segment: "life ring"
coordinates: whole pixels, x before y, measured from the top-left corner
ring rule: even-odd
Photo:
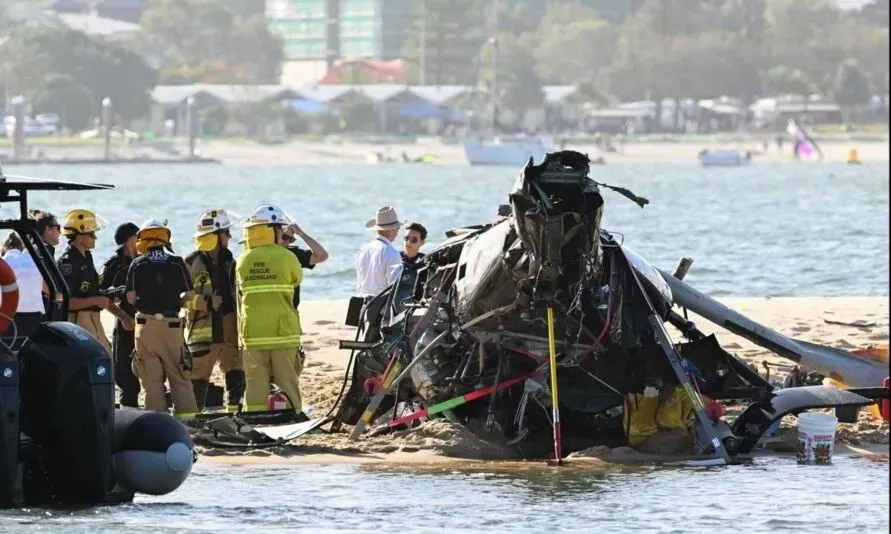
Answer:
[[[0,293],[2,293],[0,304],[0,334],[5,333],[17,311],[19,300],[19,290],[15,273],[5,260],[0,257]]]

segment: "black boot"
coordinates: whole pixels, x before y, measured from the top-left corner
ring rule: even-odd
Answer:
[[[225,384],[228,395],[227,408],[227,412],[237,412],[242,402],[246,387],[245,374],[243,370],[232,370],[225,373]]]
[[[208,380],[192,380],[193,389],[199,413],[204,411],[205,406],[206,396],[210,381]]]

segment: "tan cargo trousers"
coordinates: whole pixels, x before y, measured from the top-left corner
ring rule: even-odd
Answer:
[[[152,316],[136,313],[135,342],[136,350],[132,363],[133,372],[139,378],[145,393],[145,408],[152,411],[168,412],[165,382],[169,383],[175,416],[184,419],[194,417],[197,411],[197,405],[188,372],[183,367],[183,352],[184,344],[181,319]]]
[[[68,321],[77,325],[83,328],[97,339],[102,346],[111,354],[112,348],[108,340],[101,322],[101,316],[99,311],[87,311],[82,311],[68,312]]]

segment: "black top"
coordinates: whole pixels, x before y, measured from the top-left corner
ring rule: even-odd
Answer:
[[[400,253],[404,265],[413,265],[419,262],[426,254],[419,252],[412,258],[408,258],[403,250]]]
[[[100,296],[99,276],[95,268],[92,256],[89,251],[82,253],[76,248],[69,245],[59,259],[57,265],[69,290],[71,298],[87,298]],[[101,311],[100,307],[93,306],[77,311]]]
[[[312,251],[295,246],[288,248],[297,258],[303,269],[312,269],[316,266],[311,263]],[[299,285],[295,288],[294,293],[293,304],[295,309],[298,308],[300,301],[300,287]]]
[[[207,252],[195,251],[185,258],[185,262],[191,266],[195,259],[200,256],[210,278],[210,282],[215,295],[222,297],[222,303],[218,312],[223,315],[235,312],[236,305],[233,294],[234,280],[234,256],[228,248],[220,248],[218,255],[218,262],[214,262],[213,258]]]
[[[124,253],[123,247],[118,247],[114,255],[105,262],[99,277],[99,289],[106,290],[125,286],[129,266],[134,259]],[[125,298],[121,298],[120,308],[132,317],[135,312],[134,308]]]
[[[177,317],[181,306],[181,299],[180,295],[192,289],[185,263],[180,257],[168,253],[160,246],[151,248],[143,255],[133,260],[127,272],[126,289],[136,293],[136,310],[146,314],[162,314],[167,317]]]

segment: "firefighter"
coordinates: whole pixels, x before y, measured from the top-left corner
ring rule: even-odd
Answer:
[[[236,263],[236,281],[239,299],[239,340],[242,347],[246,376],[245,411],[265,411],[271,377],[288,398],[293,409],[300,414],[302,409],[298,380],[305,360],[300,353],[302,333],[298,314],[293,305],[294,290],[302,282],[302,269],[295,255],[277,244],[285,227],[294,223],[278,206],[264,205],[257,208],[244,224],[246,246]]]
[[[56,263],[65,281],[70,293],[68,320],[82,327],[95,337],[103,347],[111,353],[111,347],[101,322],[100,311],[105,309],[114,315],[126,329],[133,330],[133,319],[101,293],[98,274],[90,251],[95,248],[97,237],[96,233],[107,225],[105,221],[93,212],[83,209],[76,209],[67,213],[64,219],[62,232],[68,239],[68,247]]]
[[[119,307],[133,319],[135,312],[123,293],[118,292],[124,288],[129,265],[136,256],[136,238],[139,228],[132,221],[119,225],[115,232],[115,240],[118,247],[113,256],[106,261],[99,276],[99,284],[102,291],[116,293],[114,299],[120,302]],[[135,348],[133,327],[127,330],[119,319],[115,325],[112,337],[115,377],[115,381],[121,392],[120,404],[124,406],[138,408],[138,399],[140,391],[139,379],[132,372],[132,354]]]
[[[171,233],[164,223],[154,220],[144,222],[137,235],[137,249],[141,255],[134,259],[128,270],[126,282],[127,299],[136,309],[135,352],[133,359],[133,371],[140,379],[145,395],[145,409],[164,413],[168,411],[165,387],[165,380],[169,384],[174,411],[177,418],[186,419],[194,417],[197,411],[197,406],[189,375],[192,368],[191,361],[185,349],[179,312],[184,303],[194,296],[185,264],[181,258],[172,254]]]
[[[218,362],[224,374],[227,397],[227,412],[237,412],[243,399],[245,387],[245,374],[242,360],[238,347],[238,338],[234,284],[234,258],[228,247],[232,222],[226,210],[217,209],[204,212],[199,218],[195,235],[196,250],[184,259],[196,295],[186,303],[186,346],[193,360],[192,383],[199,411],[204,410],[206,395],[214,367]]]

